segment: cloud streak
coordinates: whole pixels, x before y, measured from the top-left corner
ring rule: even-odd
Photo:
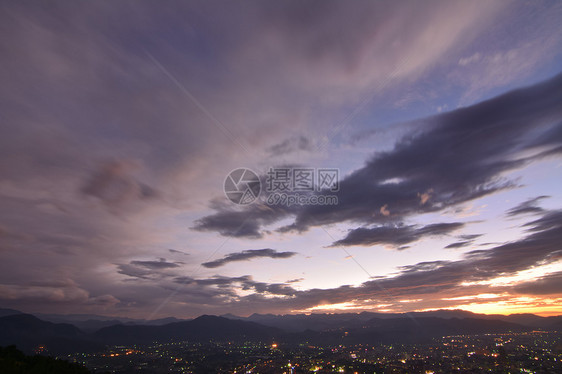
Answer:
[[[463,227],[463,223],[455,222],[457,223],[447,223],[433,224],[421,227],[417,227],[412,225],[408,226],[380,226],[372,228],[359,228],[351,230],[344,239],[336,241],[332,246],[340,246],[363,245],[369,246],[379,244],[388,244],[396,246],[400,246],[414,242],[424,237],[439,236],[448,234]]]
[[[544,212],[544,209],[538,206],[539,201],[551,197],[549,196],[541,196],[525,201],[515,207],[511,209],[507,212],[507,216],[511,217],[520,215],[525,214],[539,214]]]
[[[202,265],[207,268],[215,268],[220,267],[232,262],[245,261],[258,258],[286,259],[292,257],[298,253],[294,252],[287,251],[283,252],[279,252],[273,249],[265,248],[265,249],[243,250],[245,251],[231,253],[223,257],[223,258],[203,263]]]

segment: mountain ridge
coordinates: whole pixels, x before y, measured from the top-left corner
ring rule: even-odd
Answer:
[[[215,341],[232,342],[258,341],[267,343],[280,342],[299,344],[306,342],[321,345],[325,344],[358,343],[423,342],[441,336],[468,334],[522,332],[540,329],[551,331],[562,331],[562,316],[542,317],[530,314],[518,314],[511,316],[500,316],[507,320],[494,319],[495,316],[481,315],[469,312],[444,310],[403,314],[389,314],[366,312],[361,313],[293,315],[254,314],[248,317],[203,315],[191,320],[171,322],[159,325],[120,323],[102,327],[94,331],[85,331],[71,324],[45,321],[32,315],[21,313],[0,317],[0,345],[15,344],[27,353],[39,346],[46,346],[51,352],[66,353],[73,351],[85,351],[100,350],[107,345],[150,344],[156,342],[189,341],[202,343]]]

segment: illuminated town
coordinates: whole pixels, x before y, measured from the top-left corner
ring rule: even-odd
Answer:
[[[103,352],[92,354],[73,354],[62,358],[83,364],[95,373],[109,372],[118,374],[139,373],[339,373],[556,373],[562,372],[562,334],[535,331],[523,333],[447,336],[427,344],[407,345],[396,344],[376,345],[340,345],[332,347],[322,347],[303,344],[296,345],[251,343],[240,344],[211,342],[204,344],[181,342],[143,346],[115,346]]]

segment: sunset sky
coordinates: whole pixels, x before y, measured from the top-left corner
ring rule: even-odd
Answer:
[[[484,313],[562,315],[562,2],[556,1],[199,1],[1,1],[0,12],[0,307],[43,313],[87,313],[138,318],[193,317],[203,314],[302,313],[374,311],[401,312],[448,308]],[[261,196],[250,205],[236,205],[224,193],[225,177],[236,168],[251,168],[265,182],[269,168],[339,169],[339,192],[313,191],[308,196],[336,195],[337,205],[270,205],[263,182]]]

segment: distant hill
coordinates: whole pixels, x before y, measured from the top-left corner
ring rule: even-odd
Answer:
[[[66,322],[74,326],[87,333],[92,333],[102,328],[110,326],[119,325],[123,324],[123,322],[119,320],[88,320],[84,321]]]
[[[246,318],[238,318],[241,320],[250,321],[292,332],[300,332],[308,330],[319,331],[347,327],[359,327],[365,322],[380,315],[376,313],[363,313],[359,314],[351,313],[343,313],[341,314],[312,314],[308,315],[304,314],[288,315],[254,314]]]
[[[54,314],[48,314],[36,313],[35,316],[43,320],[55,323],[69,323],[86,332],[93,332],[105,327],[119,324],[134,325],[162,325],[174,322],[186,321],[185,320],[171,317],[153,320],[126,318],[110,316],[104,316],[92,314],[68,314],[64,315]]]
[[[51,354],[61,354],[79,351],[89,351],[101,349],[103,346],[97,343],[91,342],[86,334],[74,326],[69,324],[56,324],[40,320],[34,316],[27,314],[17,314],[0,318],[0,346],[15,345],[25,352],[30,353],[39,346],[47,347]]]
[[[458,318],[469,318],[504,321],[535,328],[552,329],[556,326],[562,326],[562,316],[548,317],[542,317],[532,314],[492,315],[479,314],[461,310],[435,310],[434,311],[403,313],[376,313],[372,312],[352,313],[324,313],[283,315],[265,314],[254,314],[248,317],[241,317],[231,314],[222,315],[222,317],[232,320],[238,320],[257,323],[291,332],[302,332],[307,330],[322,331],[333,329],[359,327],[366,321],[375,318],[385,319],[402,318],[435,317],[447,319]],[[188,321],[190,320],[172,317],[150,320],[88,314],[70,314],[66,315],[50,314],[33,314],[37,317],[45,321],[56,323],[69,323],[88,333],[94,332],[102,328],[119,324],[128,325],[137,325],[160,326],[170,323]],[[23,314],[20,311],[0,308],[0,317],[15,314]]]
[[[347,328],[357,328],[363,326],[365,322],[375,318],[380,320],[399,319],[413,319],[431,317],[441,318],[445,320],[452,319],[471,319],[501,321],[534,328],[551,329],[559,330],[562,325],[562,316],[548,317],[542,317],[531,314],[493,315],[478,314],[462,310],[437,310],[433,311],[405,313],[382,313],[364,312],[360,313],[308,314],[283,315],[263,314],[254,314],[248,317],[240,317],[229,314],[223,316],[226,318],[239,320],[256,322],[267,326],[276,327],[287,331],[296,332],[302,332],[308,330],[317,331],[319,332],[329,330]]]
[[[531,327],[539,328],[552,329],[556,326],[562,326],[562,316],[543,317],[532,314],[512,314],[510,315],[489,315],[483,318],[495,319],[519,324]]]
[[[156,341],[184,340],[198,342],[206,342],[211,340],[224,341],[265,340],[270,340],[277,336],[281,335],[281,331],[275,328],[265,326],[252,322],[235,320],[231,320],[221,317],[204,315],[190,321],[176,322],[160,326],[126,325],[119,325],[103,328],[91,335],[95,340],[104,342],[107,344],[119,344],[148,343]]]
[[[389,344],[398,343],[407,344],[428,342],[435,338],[454,335],[470,335],[490,333],[524,332],[533,329],[528,327],[503,321],[465,318],[458,318],[418,317],[416,318],[389,318],[385,319],[375,318],[368,321],[360,327],[355,327],[318,331],[309,330],[292,334],[288,337],[293,344],[303,340],[314,345],[365,344],[378,344],[382,343]]]
[[[102,321],[117,320],[121,323],[136,323],[144,321],[144,320],[122,317],[109,316],[105,316],[93,314],[58,314],[36,313],[30,313],[43,320],[55,323],[71,323],[83,321]]]
[[[352,338],[359,338],[362,343],[373,339],[383,342],[389,342],[396,341],[412,343],[420,341],[427,341],[434,338],[453,335],[470,335],[490,333],[522,332],[531,330],[530,328],[518,324],[495,320],[488,320],[469,318],[449,318],[449,319],[434,317],[414,317],[410,318],[374,319],[367,322],[363,328],[348,334]]]
[[[0,317],[0,346],[15,344],[27,353],[39,346],[44,346],[53,354],[102,350],[105,345],[149,344],[155,342],[184,341],[196,342],[225,341],[237,342],[248,341],[299,343],[307,342],[318,345],[327,345],[347,343],[391,343],[395,342],[410,343],[427,341],[434,338],[450,335],[464,335],[529,331],[538,328],[562,331],[561,317],[541,317],[526,314],[507,316],[480,315],[464,311],[453,311],[447,310],[405,314],[361,313],[294,315],[265,315],[255,314],[246,318],[229,315],[229,318],[204,315],[192,320],[168,323],[160,325],[149,325],[125,324],[117,320],[100,321],[96,320],[84,321],[92,324],[91,328],[100,323],[112,324],[93,331],[84,331],[70,324],[48,322],[28,314],[16,314]]]
[[[0,317],[3,317],[18,314],[24,314],[20,311],[12,309],[0,308]]]

